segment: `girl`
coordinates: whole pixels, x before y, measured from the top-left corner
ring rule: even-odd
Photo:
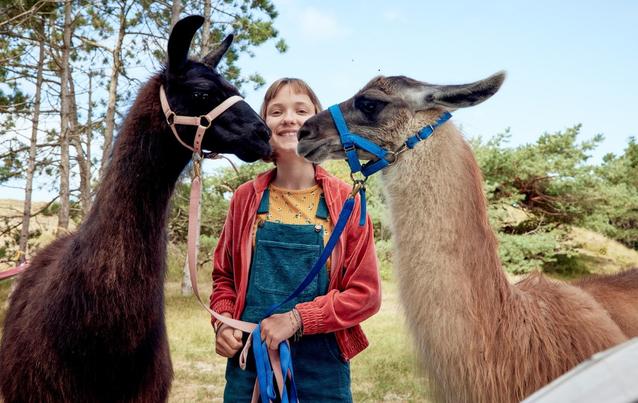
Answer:
[[[276,349],[280,342],[291,338],[291,351],[299,399],[303,402],[351,402],[349,360],[369,345],[359,323],[378,311],[381,299],[379,277],[371,222],[368,216],[364,227],[359,226],[359,203],[356,207],[325,268],[298,297],[267,318],[260,317],[274,304],[283,301],[303,279],[321,253],[344,202],[350,194],[352,187],[297,155],[297,132],[306,120],[321,110],[321,105],[312,89],[301,79],[283,78],[273,83],[266,92],[261,113],[272,132],[271,143],[275,168],[240,186],[232,197],[225,225],[214,254],[213,289],[211,308],[227,316],[253,322],[263,319],[261,336],[270,349]],[[239,331],[214,320],[216,353],[228,358],[224,402],[250,402],[256,375],[254,368],[240,369],[235,356],[246,340]]]

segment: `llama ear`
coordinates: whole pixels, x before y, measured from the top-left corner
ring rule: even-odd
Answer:
[[[192,15],[182,19],[175,24],[171,32],[168,42],[168,65],[169,71],[175,72],[181,69],[186,63],[191,42],[197,30],[200,28],[204,21],[204,17],[196,15]]]
[[[486,100],[496,93],[500,88],[506,77],[506,73],[501,71],[483,80],[461,85],[427,86],[422,99],[423,104],[426,109],[436,105],[452,110],[459,108],[474,106]]]
[[[208,66],[212,69],[215,69],[221,60],[222,58],[229,48],[234,38],[234,34],[229,34],[222,42],[218,47],[214,49],[207,55],[202,59],[202,63]]]

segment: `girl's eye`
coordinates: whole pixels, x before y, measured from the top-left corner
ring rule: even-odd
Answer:
[[[304,109],[299,109],[297,113],[304,115],[302,114],[307,114],[308,112],[308,111]]]
[[[277,110],[273,110],[275,111],[271,111],[270,114],[272,116],[279,116],[281,113],[281,111]]]

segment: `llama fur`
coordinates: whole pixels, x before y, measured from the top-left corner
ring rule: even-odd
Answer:
[[[197,116],[206,113],[229,96],[238,94],[236,89],[221,78],[214,68],[230,45],[231,37],[204,59],[213,65],[186,60],[192,36],[203,23],[203,17],[192,16],[179,21],[174,28],[168,43],[168,67],[144,84],[124,121],[114,147],[113,155],[92,207],[77,232],[58,239],[39,252],[18,280],[5,320],[0,349],[0,392],[5,403],[22,402],[163,402],[167,400],[173,375],[164,318],[164,281],[166,270],[166,227],[170,197],[180,174],[190,160],[192,152],[180,145],[173,135],[160,106],[159,92],[162,84],[175,113],[179,115]],[[234,151],[248,162],[269,155],[268,130],[265,124],[245,102],[239,102],[217,119],[202,141],[205,148],[221,152]],[[180,127],[180,131],[192,145],[195,129]],[[207,102],[191,97],[195,89],[208,95]]]
[[[538,273],[511,285],[503,272],[497,249],[497,240],[488,222],[487,203],[483,193],[481,172],[469,145],[455,126],[449,121],[439,127],[431,137],[401,155],[397,162],[383,171],[382,182],[390,213],[395,255],[394,262],[402,305],[416,346],[419,363],[431,380],[431,388],[436,400],[444,402],[517,402],[592,355],[638,335],[638,268],[610,276],[603,276],[571,283],[550,280]],[[349,129],[389,149],[396,149],[411,135],[437,120],[442,112],[477,104],[495,94],[504,79],[504,74],[498,74],[485,80],[462,86],[436,86],[404,77],[376,77],[351,99],[339,104]],[[323,112],[308,120],[300,131],[298,152],[314,162],[345,157],[330,114]]]

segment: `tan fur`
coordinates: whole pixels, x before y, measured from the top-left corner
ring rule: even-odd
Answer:
[[[592,289],[608,296],[594,281],[581,288],[569,284],[550,281],[538,274],[512,286],[506,282],[497,253],[497,242],[488,222],[479,169],[469,148],[452,124],[446,124],[430,141],[429,147],[421,147],[410,153],[384,176],[392,217],[397,262],[396,267],[404,309],[424,367],[435,380],[437,400],[453,402],[512,402],[520,400],[593,354],[637,335],[638,317],[638,293],[626,287],[617,289],[613,301],[626,300],[625,309],[618,302],[617,316],[622,317],[623,329],[634,329],[633,333],[625,334],[606,309],[592,297]]]
[[[502,270],[497,250],[497,240],[489,224],[480,170],[469,146],[452,123],[448,122],[435,131],[433,136],[402,155],[397,163],[383,171],[383,183],[391,214],[396,269],[402,302],[422,366],[431,378],[437,400],[447,402],[514,402],[519,401],[593,354],[638,335],[638,268],[616,276],[579,281],[572,284],[550,280],[537,273],[515,285],[509,284]],[[400,94],[413,85],[406,77],[380,78],[371,81],[358,95],[376,91],[382,91],[390,102],[378,116],[375,124],[368,124],[354,108],[351,100],[340,104],[351,130],[382,144],[397,147],[410,134],[427,124],[435,121],[442,109],[407,110],[407,96]],[[335,138],[336,133],[329,116],[323,112],[307,123],[306,139],[300,142],[300,150],[310,152],[315,142],[326,144],[326,138]],[[322,158],[342,158],[343,153],[331,143]]]

